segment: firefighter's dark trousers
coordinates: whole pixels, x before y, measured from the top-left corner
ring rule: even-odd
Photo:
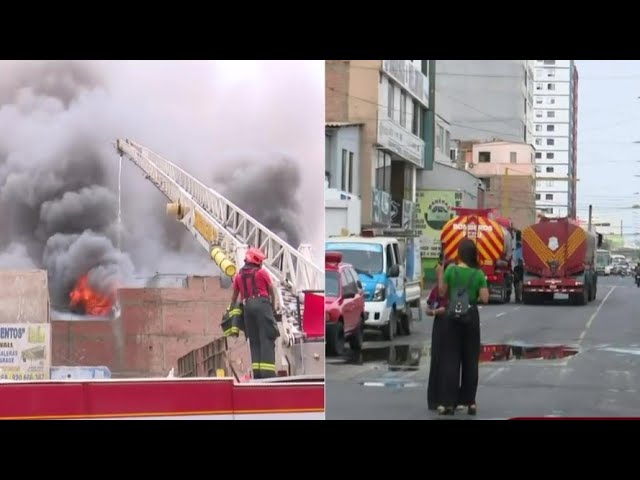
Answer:
[[[247,299],[244,308],[244,312],[245,332],[249,341],[251,355],[253,378],[258,379],[271,378],[276,376],[275,353],[275,342],[279,335],[278,329],[271,304],[268,298],[261,297]]]

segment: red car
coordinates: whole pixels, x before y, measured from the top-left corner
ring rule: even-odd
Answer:
[[[351,265],[342,262],[342,254],[337,252],[325,252],[325,306],[326,328],[326,347],[330,355],[343,355],[345,351],[345,341],[349,341],[352,350],[358,351],[362,348],[364,332],[364,322],[365,294],[357,273]]]

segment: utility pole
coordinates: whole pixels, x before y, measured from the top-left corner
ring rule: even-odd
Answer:
[[[588,210],[588,231],[591,231],[592,227],[592,206],[590,203]]]
[[[504,217],[509,217],[509,203],[508,180],[509,170],[508,166],[505,171],[504,181],[502,187],[503,193],[503,197],[502,201],[503,205],[503,213]]]

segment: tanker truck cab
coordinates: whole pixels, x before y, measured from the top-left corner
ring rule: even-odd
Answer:
[[[342,254],[343,261],[352,265],[357,272],[365,292],[365,328],[382,330],[385,340],[392,340],[400,328],[405,335],[410,333],[412,319],[410,306],[407,302],[405,281],[406,275],[404,262],[401,256],[399,243],[397,239],[388,237],[371,237],[352,236],[329,238],[325,244],[326,251],[338,252]],[[419,286],[417,296],[419,303],[420,293]],[[416,296],[412,289],[411,294]]]

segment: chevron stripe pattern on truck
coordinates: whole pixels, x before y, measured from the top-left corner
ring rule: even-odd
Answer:
[[[452,219],[443,227],[441,235],[441,241],[443,245],[445,259],[457,260],[458,256],[458,247],[461,241],[467,237],[475,241],[477,246],[481,264],[488,265],[492,265],[497,260],[501,258],[504,250],[504,239],[502,227],[496,222],[485,217],[467,215]]]
[[[539,236],[531,226],[522,231],[522,240],[546,266],[553,261],[559,262],[559,269],[563,267],[567,259],[571,257],[586,239],[586,233],[583,229],[576,227],[569,237],[566,248],[562,245],[554,252]]]

